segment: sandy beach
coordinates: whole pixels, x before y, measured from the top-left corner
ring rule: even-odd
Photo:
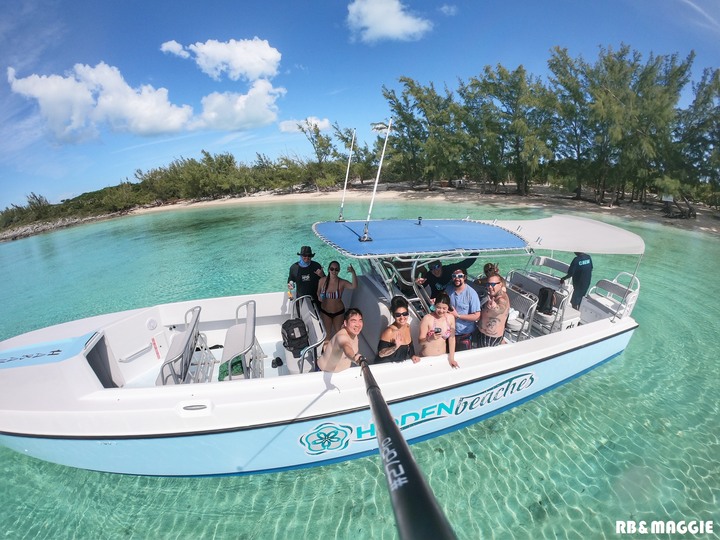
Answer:
[[[473,201],[497,207],[498,209],[521,206],[560,212],[564,211],[583,214],[608,215],[627,220],[653,222],[686,230],[695,230],[720,236],[720,211],[702,206],[696,206],[697,218],[684,219],[664,217],[662,203],[656,202],[644,206],[639,203],[627,203],[617,206],[599,205],[586,199],[576,200],[570,195],[541,187],[533,187],[534,192],[528,196],[524,197],[513,194],[499,194],[483,193],[477,188],[458,189],[450,188],[439,188],[435,190],[387,189],[377,192],[376,201],[395,199],[408,201],[450,203]],[[132,210],[130,214],[138,214],[187,208],[250,204],[312,201],[341,203],[343,191],[329,191],[327,192],[307,192],[279,195],[267,192],[240,198],[229,198],[207,201],[181,202],[174,204]],[[372,195],[370,186],[366,184],[366,189],[350,189],[346,195],[346,200],[371,199]]]
[[[635,221],[653,222],[686,230],[695,230],[720,237],[720,211],[702,206],[696,206],[697,218],[683,219],[665,217],[661,202],[655,202],[645,205],[638,203],[625,203],[617,206],[599,205],[584,198],[576,201],[572,195],[541,186],[533,186],[533,193],[524,197],[510,193],[484,193],[481,189],[473,187],[458,189],[448,187],[431,190],[406,188],[396,189],[381,184],[382,189],[377,192],[376,201],[393,199],[409,201],[447,203],[473,201],[502,209],[509,207],[534,207],[551,211],[598,215],[611,215],[617,218]],[[340,203],[343,195],[341,190],[319,192],[309,191],[287,194],[264,192],[245,197],[198,201],[187,201],[150,207],[136,208],[125,214],[115,214],[75,220],[66,219],[54,222],[38,223],[0,232],[0,241],[13,240],[79,224],[122,216],[183,209],[231,205],[312,201]],[[371,182],[361,187],[355,187],[347,192],[345,200],[372,199]]]

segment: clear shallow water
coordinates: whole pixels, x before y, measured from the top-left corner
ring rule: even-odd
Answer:
[[[460,538],[615,538],[615,520],[714,519],[720,529],[720,403],[717,335],[720,315],[715,296],[720,249],[716,238],[653,224],[621,223],[644,237],[648,248],[639,272],[643,292],[634,313],[641,326],[623,355],[604,366],[529,403],[471,427],[411,447]],[[308,227],[312,222],[337,217],[337,205],[284,203],[191,210],[135,216],[0,244],[0,288],[3,300],[0,339],[39,327],[84,316],[176,300],[281,289],[300,244],[311,244],[325,266],[335,254],[319,245]],[[372,457],[320,468],[257,476],[192,479],[128,477],[76,470],[33,460],[0,447],[0,529],[6,538],[396,538],[396,531],[379,459]],[[515,218],[548,216],[543,209],[504,210],[472,204],[382,203],[375,206],[374,217],[432,217]],[[345,218],[365,219],[368,204],[346,204]],[[597,276],[612,261],[594,258]]]

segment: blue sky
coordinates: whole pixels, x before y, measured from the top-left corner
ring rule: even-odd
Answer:
[[[698,81],[703,68],[720,68],[720,0],[606,0],[601,2],[553,0],[527,2],[487,0],[277,0],[249,1],[225,0],[183,1],[149,0],[5,0],[0,3],[0,63],[4,77],[0,81],[0,210],[12,204],[25,204],[29,192],[41,194],[53,202],[134,178],[135,171],[164,166],[177,158],[200,158],[200,152],[233,153],[240,162],[252,163],[258,151],[270,157],[309,157],[311,145],[294,127],[307,118],[324,128],[337,121],[342,127],[357,128],[360,141],[372,144],[371,123],[386,120],[390,112],[381,92],[382,85],[397,89],[400,76],[455,89],[459,82],[481,73],[485,65],[524,66],[531,73],[544,78],[551,47],[566,47],[572,56],[594,62],[601,47],[617,48],[624,42],[643,54],[696,54],[692,79]]]

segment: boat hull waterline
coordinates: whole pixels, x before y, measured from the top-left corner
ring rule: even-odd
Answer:
[[[46,461],[89,470],[138,475],[183,476],[262,473],[327,464],[369,455],[377,451],[374,428],[369,408],[358,403],[360,409],[273,425],[241,426],[220,431],[149,436],[99,437],[51,437],[0,435],[0,442],[11,449]],[[598,342],[492,376],[488,376],[447,389],[390,403],[390,407],[407,440],[413,442],[431,438],[480,421],[544,393],[621,354],[634,332],[634,325]],[[415,365],[374,366],[375,373],[401,369],[412,370]],[[359,370],[352,370],[356,385],[361,385]],[[307,378],[322,378],[323,374],[303,374]],[[434,359],[433,363],[444,367],[445,359]]]

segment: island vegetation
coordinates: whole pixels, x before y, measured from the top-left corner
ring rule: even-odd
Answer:
[[[596,203],[645,202],[650,194],[667,194],[717,207],[720,184],[720,70],[705,69],[699,81],[689,81],[694,55],[643,56],[625,45],[617,49],[603,48],[594,62],[571,57],[566,49],[554,48],[549,59],[547,80],[531,75],[521,65],[512,71],[502,66],[486,66],[479,75],[458,83],[457,88],[441,88],[402,76],[398,90],[383,87],[382,93],[388,103],[393,122],[382,172],[382,183],[404,182],[417,189],[428,189],[458,179],[468,179],[496,190],[504,184],[520,195],[528,195],[537,184],[560,186],[570,193],[591,192]],[[25,205],[13,205],[0,211],[0,231],[40,222],[72,222],[92,217],[126,212],[136,207],[161,205],[179,201],[241,197],[264,191],[325,190],[343,186],[353,132],[335,123],[331,134],[322,133],[315,123],[298,125],[313,148],[310,158],[284,156],[274,159],[258,153],[253,163],[239,163],[231,153],[213,154],[203,150],[199,158],[180,158],[159,169],[137,170],[133,179],[52,205],[44,196],[30,192]],[[383,123],[374,125],[379,136],[370,143],[355,144],[350,171],[352,179],[374,178],[384,140]],[[679,107],[682,98],[690,104]]]

